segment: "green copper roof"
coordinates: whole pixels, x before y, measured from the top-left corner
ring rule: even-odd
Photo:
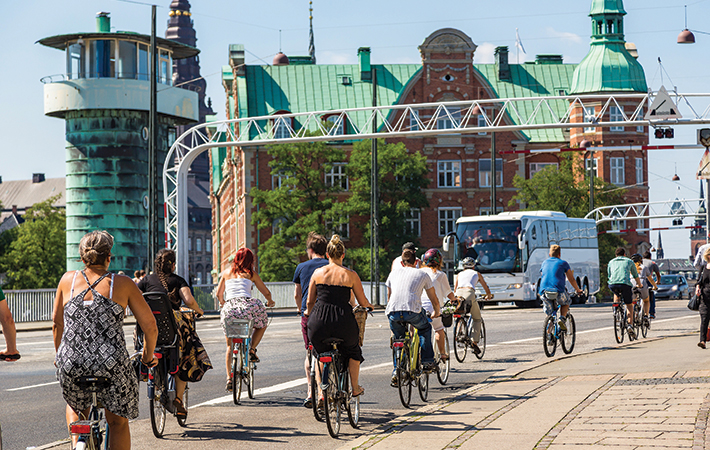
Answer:
[[[577,94],[603,92],[647,92],[647,87],[644,70],[640,64],[628,53],[623,44],[618,43],[614,44],[609,43],[602,45],[591,45],[590,51],[580,64],[574,74],[570,93]]]
[[[626,11],[624,9],[622,0],[593,0],[591,7],[590,15],[603,14],[626,14]]]
[[[568,93],[576,64],[538,64],[530,63],[521,65],[510,64],[511,81],[498,80],[496,64],[474,64],[474,66],[489,83],[498,98],[531,97],[543,96],[564,95]],[[534,130],[525,130],[524,133],[531,142],[566,142],[562,129],[536,129]],[[550,106],[554,109],[558,119],[564,115],[569,105],[566,100],[554,100],[549,102]],[[538,102],[531,101],[515,103],[515,106],[523,117],[532,113]],[[547,108],[542,107],[536,117],[535,123],[540,123],[551,120],[552,115]],[[514,123],[518,122],[515,117],[509,116]]]

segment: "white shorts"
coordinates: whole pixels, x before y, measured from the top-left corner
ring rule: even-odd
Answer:
[[[440,317],[434,318],[431,319],[431,325],[434,331],[437,331],[442,330],[445,328],[443,324],[443,322],[441,316]]]

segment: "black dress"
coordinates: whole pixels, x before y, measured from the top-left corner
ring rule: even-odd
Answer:
[[[316,284],[316,303],[308,319],[308,338],[318,353],[323,353],[328,351],[333,347],[323,342],[329,338],[338,338],[344,341],[339,347],[340,353],[345,357],[360,361],[364,361],[359,343],[359,329],[350,304],[351,287],[322,284]]]
[[[700,301],[699,312],[701,317],[700,338],[701,343],[707,341],[708,326],[710,325],[710,270],[706,269],[706,264],[704,264],[700,271],[697,284],[700,288]]]

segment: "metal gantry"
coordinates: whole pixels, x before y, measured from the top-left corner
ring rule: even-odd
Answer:
[[[700,125],[710,123],[710,94],[670,94],[678,106],[683,108],[685,118],[668,120],[645,120],[643,116],[653,102],[657,92],[644,94],[632,93],[570,96],[547,96],[391,105],[283,114],[225,120],[194,126],[180,136],[170,148],[163,168],[163,179],[165,198],[165,216],[166,246],[176,250],[178,255],[177,273],[188,276],[187,231],[187,179],[189,167],[199,154],[211,148],[224,147],[243,147],[304,142],[328,141],[332,142],[384,138],[472,134],[487,132],[520,131],[536,129],[562,129],[592,127]],[[595,115],[583,115],[581,122],[572,122],[574,112],[595,106]],[[616,106],[621,113],[620,121],[603,121],[612,106]]]
[[[705,218],[704,199],[674,199],[671,200],[641,203],[614,205],[597,208],[586,215],[585,219],[595,219],[597,226],[606,223],[616,223],[620,221],[631,221],[670,218],[676,219],[691,218]],[[659,229],[688,228],[695,228],[695,226],[677,226],[660,228],[642,227],[617,227],[611,230],[603,231],[603,233],[622,233],[634,231],[646,231]]]

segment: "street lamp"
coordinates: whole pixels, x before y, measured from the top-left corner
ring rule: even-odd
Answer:
[[[705,32],[696,30],[689,30],[687,26],[687,5],[685,5],[685,26],[677,38],[677,44],[691,44],[695,43],[695,37],[693,32],[708,35],[710,35],[710,33]]]
[[[588,175],[589,181],[589,210],[590,212],[594,210],[594,174],[593,151],[589,150],[592,144],[589,140],[585,139],[580,142],[579,147],[586,149],[584,156],[584,163],[586,167],[588,157],[589,159]]]

